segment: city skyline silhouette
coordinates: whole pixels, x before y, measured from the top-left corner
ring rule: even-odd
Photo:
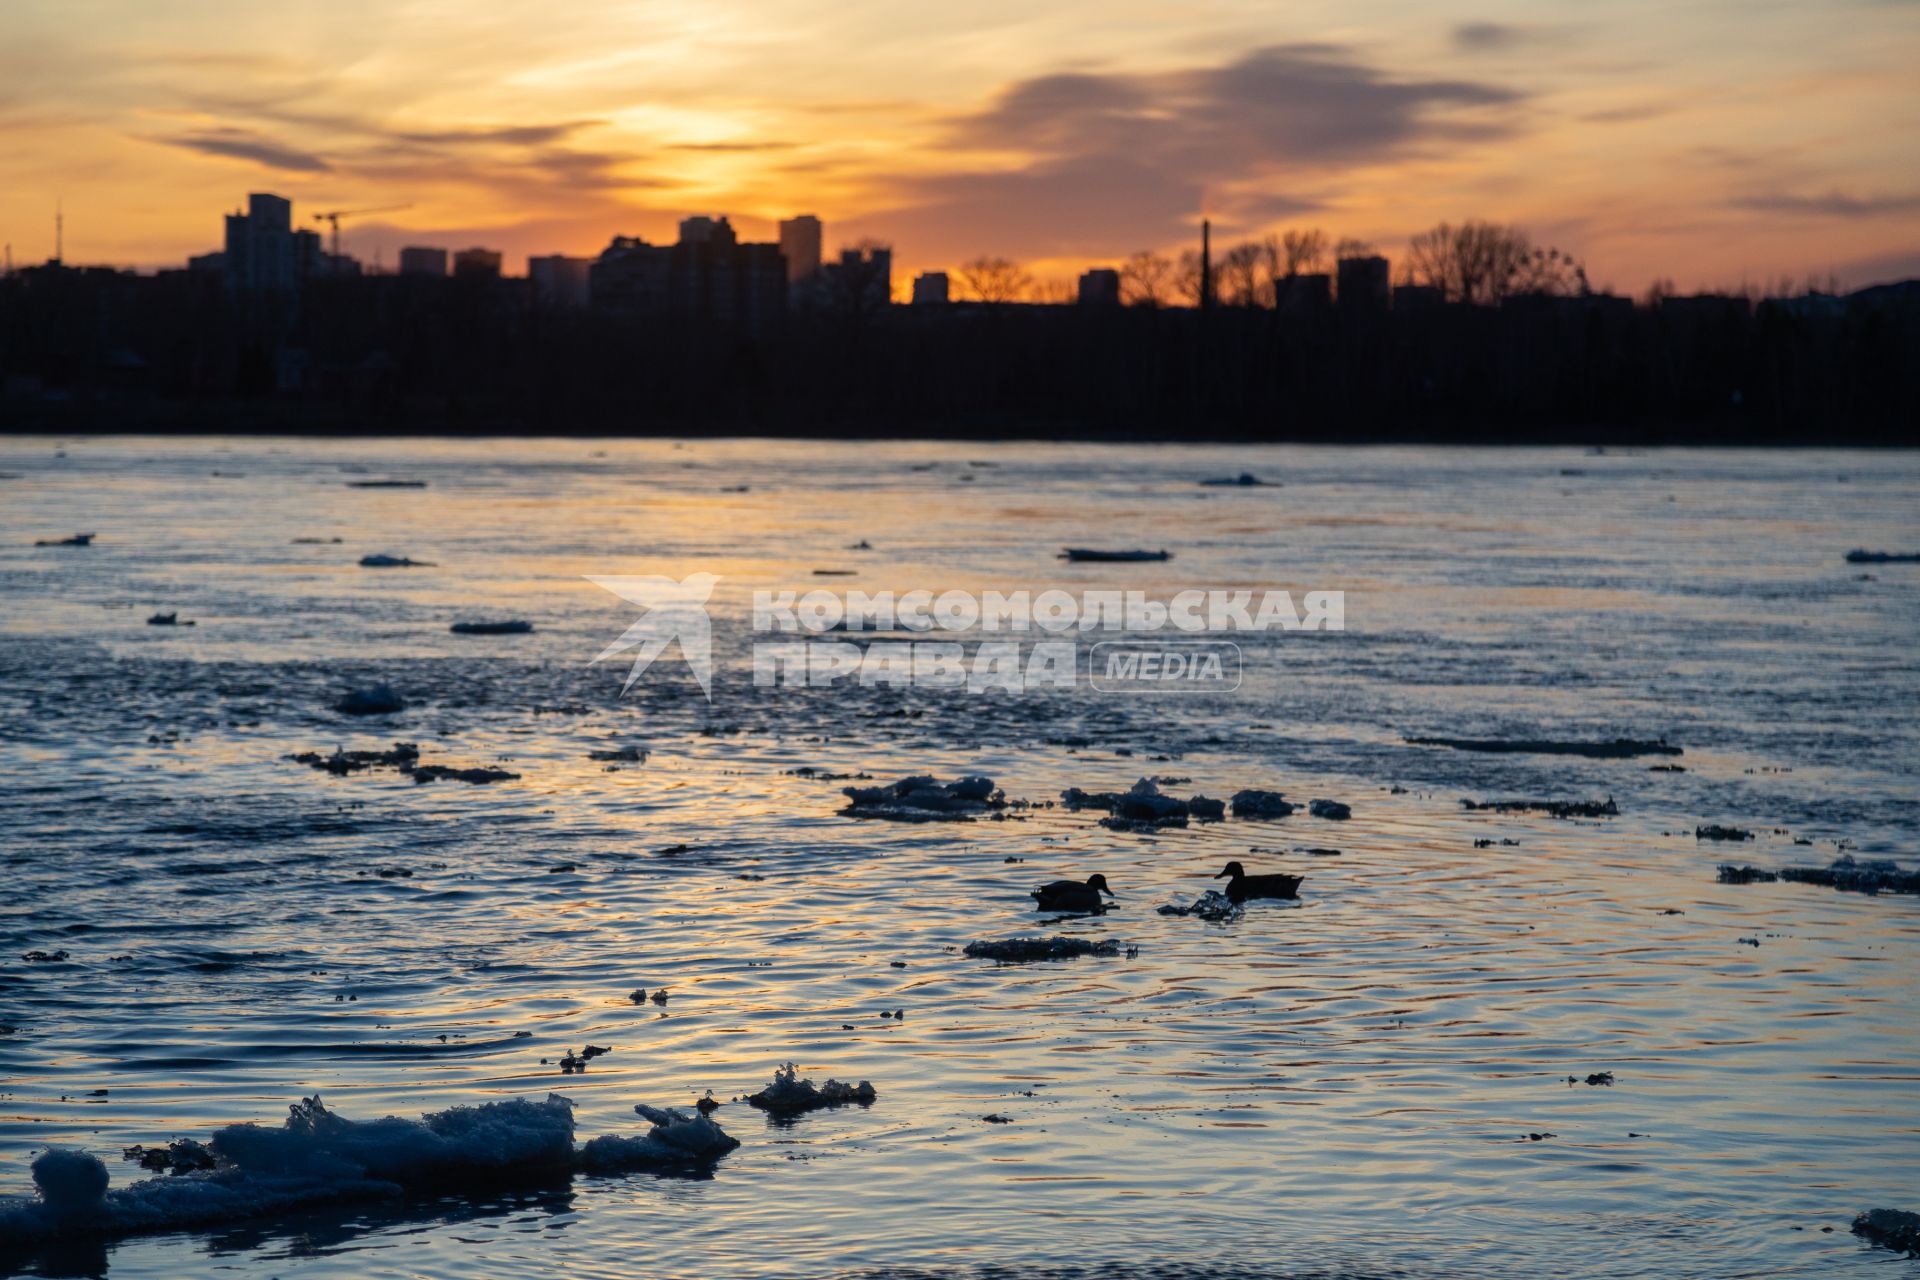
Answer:
[[[1177,252],[1207,216],[1231,240],[1313,225],[1391,250],[1437,222],[1480,218],[1520,227],[1590,264],[1597,282],[1634,295],[1668,277],[1684,292],[1832,276],[1853,287],[1920,274],[1913,107],[1900,56],[1920,33],[1911,5],[1847,3],[1842,22],[1792,10],[1747,10],[1734,30],[1709,15],[1617,5],[1572,19],[1527,5],[1295,9],[1281,16],[1236,3],[1182,23],[1123,7],[1094,24],[1080,7],[907,17],[860,6],[808,17],[756,0],[708,17],[590,3],[532,24],[517,5],[396,13],[340,5],[273,22],[222,0],[184,14],[112,11],[114,22],[74,22],[72,7],[29,3],[14,10],[0,127],[0,233],[22,265],[54,256],[54,209],[65,207],[67,261],[153,269],[207,250],[206,199],[212,192],[277,191],[309,210],[383,211],[348,221],[344,238],[358,258],[392,264],[406,243],[486,244],[516,258],[598,253],[615,234],[661,239],[691,213],[729,213],[747,240],[771,239],[778,219],[811,211],[848,238],[888,240],[909,275],[986,255],[1028,264],[1040,280],[1065,279],[1138,251]]]

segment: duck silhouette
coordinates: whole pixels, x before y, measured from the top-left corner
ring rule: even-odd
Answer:
[[[1036,899],[1036,910],[1093,913],[1104,910],[1103,894],[1110,898],[1114,896],[1102,874],[1096,872],[1084,882],[1069,880],[1057,880],[1032,890],[1030,896]]]
[[[1228,878],[1225,895],[1235,903],[1258,898],[1294,898],[1304,877],[1284,874],[1247,875],[1239,861],[1231,861],[1214,879]]]

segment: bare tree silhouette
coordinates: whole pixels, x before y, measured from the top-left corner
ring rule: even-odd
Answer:
[[[1458,226],[1442,223],[1410,240],[1406,270],[1413,283],[1437,287],[1448,301],[1495,305],[1505,297],[1530,293],[1587,293],[1585,268],[1572,256],[1554,248],[1535,248],[1524,230],[1487,222],[1469,221]]]
[[[1120,267],[1123,300],[1127,305],[1157,307],[1170,300],[1175,291],[1175,264],[1163,255],[1148,251],[1141,251],[1130,256]]]
[[[1050,277],[1036,281],[1028,291],[1028,297],[1035,302],[1052,305],[1063,305],[1076,302],[1078,298],[1077,281],[1058,277]]]
[[[1278,281],[1285,272],[1286,250],[1282,238],[1268,233],[1259,243],[1263,271],[1269,282],[1268,287],[1273,298],[1277,300],[1279,293]]]
[[[1003,304],[1020,300],[1033,286],[1033,277],[1020,265],[1002,257],[983,256],[967,262],[959,270],[960,280],[967,291],[978,301],[989,304]]]
[[[1290,229],[1283,234],[1280,240],[1283,272],[1277,273],[1290,277],[1324,268],[1327,252],[1327,236],[1320,228]]]
[[[1223,304],[1250,307],[1262,305],[1263,274],[1261,268],[1264,255],[1260,244],[1249,241],[1234,245],[1222,255],[1216,270],[1219,298]]]
[[[1188,305],[1197,306],[1202,304],[1203,278],[1201,255],[1196,251],[1189,249],[1181,252],[1173,270],[1174,288],[1177,296]]]

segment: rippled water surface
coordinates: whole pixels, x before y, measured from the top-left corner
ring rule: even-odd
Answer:
[[[1851,546],[1920,550],[1920,459],[1910,454],[1153,448],[919,444],[38,440],[0,442],[0,1195],[27,1191],[27,1160],[50,1142],[88,1147],[130,1182],[118,1150],[250,1119],[274,1124],[302,1094],[358,1118],[560,1091],[575,1101],[581,1137],[639,1128],[630,1106],[746,1094],[790,1058],[816,1078],[871,1079],[880,1100],[776,1125],[742,1104],[717,1116],[743,1144],[705,1178],[587,1177],[490,1195],[416,1199],[0,1258],[44,1274],[459,1277],[929,1273],[1713,1276],[1903,1275],[1913,1267],[1846,1234],[1857,1209],[1920,1206],[1920,902],[1792,884],[1716,885],[1714,865],[1915,856],[1920,565],[1848,566]],[[1220,697],[750,687],[751,591],[818,588],[1344,589],[1347,630],[1248,639],[1244,687]],[[803,772],[985,774],[1023,800],[1177,774],[1176,794],[1258,787],[1349,801],[1352,820],[1230,821],[1136,836],[1054,806],[1009,821],[907,826],[840,816],[840,785]],[[624,664],[590,662],[637,614],[582,575],[717,572],[712,705],[674,661],[620,697]],[[1405,744],[1417,735],[1668,738],[1687,772],[1650,772],[1652,761],[1470,754]],[[1257,904],[1235,925],[1156,915],[1232,859],[1307,875],[1298,903]],[[336,778],[285,757],[400,741],[437,763],[505,767],[518,781],[418,785],[389,770]],[[964,958],[963,945],[1043,930],[1123,941],[1138,955],[1016,967]],[[1035,882],[1099,870],[1120,895],[1113,913],[1047,926],[1024,896]],[[1463,811],[1460,798],[1616,799],[1620,816],[1587,822]],[[383,681],[413,704],[395,717],[353,720],[329,709],[342,691]],[[1166,564],[1063,565],[1062,545],[1169,547]],[[530,618],[530,636],[456,637],[455,620]],[[578,1076],[550,1064],[587,1041],[615,1048]],[[1740,847],[1696,842],[1701,822],[1755,829]],[[1208,489],[1196,480],[1244,470],[1281,487]],[[410,570],[360,569],[370,551],[433,562]],[[587,753],[626,744],[649,756],[612,767]],[[425,489],[348,488],[387,476],[425,480]],[[669,989],[666,1006],[630,1004],[634,987]],[[31,544],[96,531],[90,549]],[[173,609],[192,629],[144,625]]]

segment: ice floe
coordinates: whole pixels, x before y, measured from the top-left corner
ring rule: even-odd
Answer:
[[[1108,817],[1102,820],[1102,825],[1121,830],[1149,829],[1159,827],[1185,827],[1190,818],[1200,821],[1217,821],[1225,816],[1226,803],[1198,795],[1185,800],[1163,793],[1153,778],[1141,778],[1126,792],[1088,792],[1076,787],[1063,791],[1060,798],[1065,808],[1075,811],[1090,808],[1108,810]]]
[[[1164,549],[1156,550],[1129,549],[1125,550],[1114,550],[1070,547],[1063,550],[1059,558],[1075,562],[1158,562],[1171,560],[1172,554]]]
[[[601,1174],[646,1169],[672,1170],[704,1165],[740,1145],[708,1116],[638,1105],[634,1109],[654,1127],[643,1136],[607,1135],[575,1148],[572,1103],[553,1093],[540,1102],[518,1099],[452,1108],[413,1120],[393,1117],[357,1122],[330,1111],[316,1095],[292,1106],[287,1120],[277,1128],[244,1123],[221,1128],[203,1148],[212,1158],[196,1168],[111,1189],[106,1164],[86,1151],[50,1148],[30,1166],[37,1195],[0,1198],[0,1245],[31,1244],[64,1236],[109,1236],[218,1224],[324,1204],[548,1181],[578,1172]]]
[[[1818,885],[1845,891],[1876,895],[1881,893],[1920,894],[1920,870],[1907,870],[1894,861],[1880,859],[1858,860],[1849,855],[1842,855],[1825,868],[1788,866],[1775,872],[1749,866],[1722,864],[1717,871],[1717,883],[1735,885],[1784,881]]]
[[[1297,806],[1286,801],[1281,792],[1253,789],[1236,792],[1231,799],[1231,808],[1235,817],[1260,819],[1285,817],[1294,812]]]
[[[1008,807],[1004,795],[989,777],[968,776],[946,784],[929,775],[919,775],[882,786],[842,788],[850,803],[840,811],[844,816],[912,822],[969,821],[977,814],[995,813]]]
[[[503,620],[499,621],[469,621],[453,623],[450,627],[450,633],[465,635],[495,635],[524,634],[532,632],[534,628],[530,621],[522,620]]]
[[[775,1068],[773,1081],[760,1091],[747,1097],[747,1103],[770,1113],[795,1114],[816,1109],[850,1104],[867,1105],[877,1099],[877,1091],[868,1081],[862,1080],[852,1086],[830,1078],[824,1085],[816,1086],[811,1080],[801,1078],[796,1064],[791,1062]]]
[[[1623,738],[1601,741],[1534,739],[1476,739],[1441,737],[1409,737],[1404,740],[1409,744],[1445,747],[1466,752],[1567,755],[1591,758],[1628,758],[1646,755],[1680,756],[1684,750],[1660,740],[1638,740]]]
[[[1920,1214],[1884,1208],[1877,1208],[1857,1215],[1851,1225],[1851,1232],[1878,1246],[1913,1256],[1920,1255]]]
[[[1049,938],[1032,938],[1026,937],[997,940],[980,940],[968,944],[962,953],[969,957],[991,959],[1005,963],[1023,963],[1076,958],[1082,956],[1112,957],[1120,955],[1122,950],[1119,943],[1109,940],[1092,940],[1076,937],[1057,936]]]
[[[1469,799],[1461,799],[1460,804],[1464,810],[1503,813],[1541,812],[1556,818],[1586,818],[1618,816],[1620,810],[1610,795],[1605,802],[1583,801],[1556,801],[1540,799],[1513,799],[1479,802]]]
[[[389,685],[381,684],[363,689],[351,690],[333,703],[333,709],[341,714],[358,716],[392,714],[406,709],[408,703]]]
[[[623,1135],[603,1135],[585,1142],[576,1158],[576,1167],[588,1173],[615,1173],[655,1167],[693,1166],[714,1160],[741,1145],[705,1113],[689,1115],[678,1109],[635,1104],[634,1111],[654,1126],[649,1132],[638,1137]]]
[[[140,1168],[153,1172],[168,1172],[176,1175],[216,1168],[218,1161],[212,1150],[198,1141],[188,1138],[175,1139],[165,1146],[148,1147],[137,1145],[123,1150],[123,1158],[137,1164]]]
[[[330,756],[311,751],[289,755],[288,759],[337,776],[346,776],[360,771],[381,768],[392,768],[408,776],[418,785],[443,780],[455,780],[477,785],[518,779],[520,774],[494,767],[458,767],[421,763],[417,744],[397,741],[390,750],[345,750],[337,748]]]
[[[1176,903],[1164,904],[1157,909],[1158,914],[1172,916],[1192,916],[1211,921],[1223,923],[1238,922],[1244,915],[1244,906],[1234,901],[1218,890],[1207,890],[1190,904],[1183,906]]]

